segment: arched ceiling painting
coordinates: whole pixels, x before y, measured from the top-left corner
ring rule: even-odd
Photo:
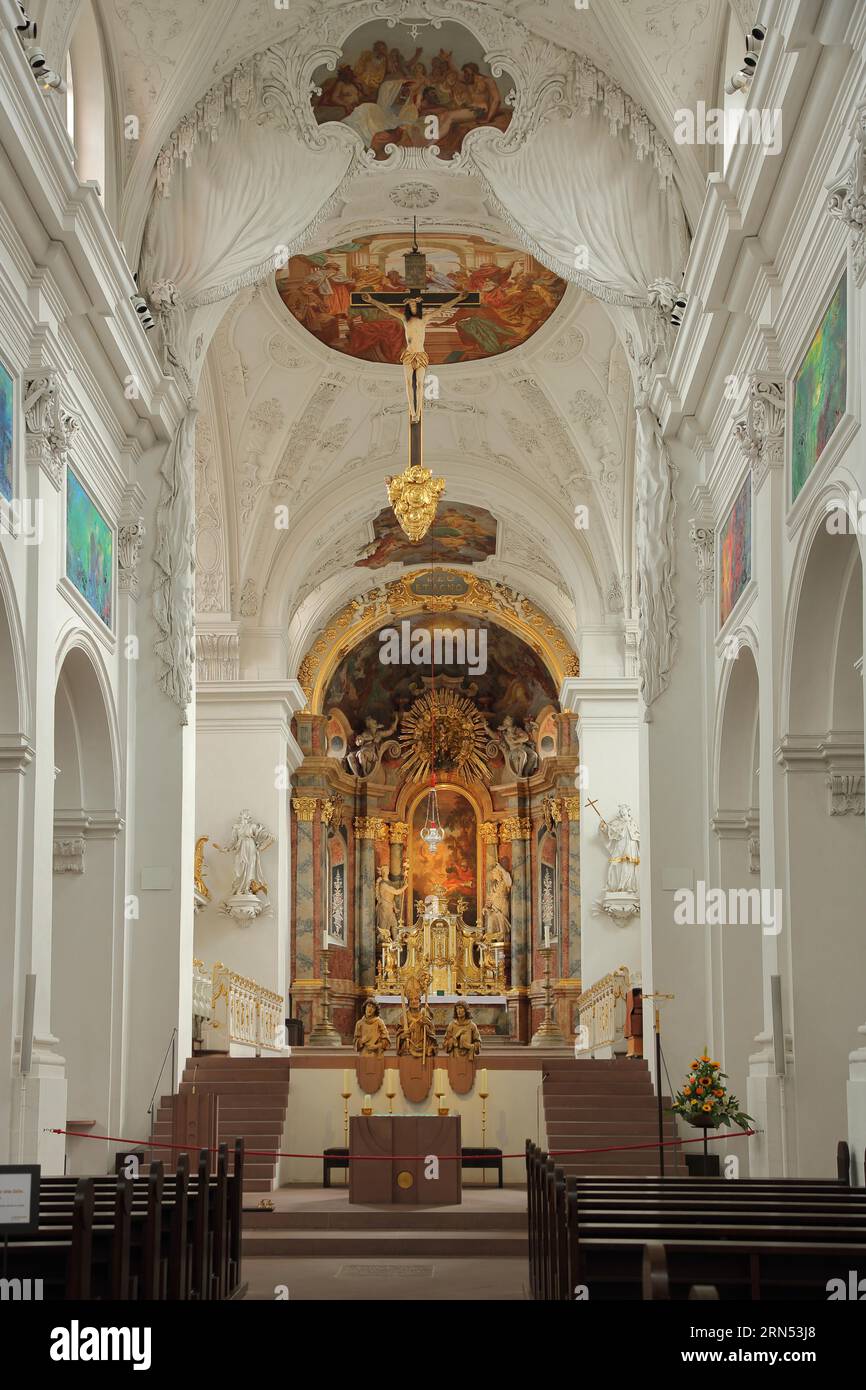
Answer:
[[[556,686],[544,663],[517,635],[487,619],[447,612],[437,616],[406,619],[411,634],[438,629],[475,635],[467,639],[467,650],[486,653],[485,670],[466,675],[467,663],[441,664],[436,667],[437,688],[452,687],[472,697],[479,711],[497,724],[508,714],[521,725],[551,705],[558,709]],[[364,719],[371,717],[388,724],[396,712],[406,710],[430,685],[431,667],[411,664],[386,664],[382,661],[383,645],[378,628],[361,641],[342,661],[328,684],[323,707],[328,712],[339,708],[354,729],[362,726]],[[486,647],[480,638],[486,632]]]
[[[336,76],[326,68],[319,69],[314,80],[322,89],[313,106],[319,123],[337,120],[358,133],[377,159],[385,159],[387,147],[428,148],[435,142],[442,158],[450,159],[460,150],[466,133],[483,125],[505,130],[512,119],[512,110],[505,103],[512,86],[506,77],[497,81],[484,61],[481,45],[463,25],[445,21],[431,32],[427,25],[399,28],[376,19],[360,27],[352,35],[338,61]]]
[[[566,283],[527,253],[476,235],[418,232],[418,245],[427,256],[427,287],[438,292],[478,291],[479,306],[458,306],[443,323],[429,326],[425,345],[432,366],[475,361],[499,355],[526,342],[547,320],[565,294]],[[405,290],[403,259],[412,242],[405,232],[366,235],[317,253],[293,256],[276,274],[277,291],[293,316],[325,345],[364,361],[398,364],[406,341],[401,323],[374,306],[349,307],[351,293]]]

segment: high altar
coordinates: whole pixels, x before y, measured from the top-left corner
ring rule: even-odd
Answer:
[[[440,1040],[458,998],[470,1004],[480,1035],[528,1043],[544,1020],[549,987],[559,1028],[572,1037],[580,988],[580,805],[576,716],[560,709],[558,693],[565,676],[578,674],[577,660],[562,633],[541,609],[507,586],[441,564],[408,570],[335,613],[301,664],[299,676],[309,704],[292,722],[300,760],[292,778],[292,871],[291,1008],[313,1043],[349,1042],[366,998],[376,998],[392,1035],[400,1007],[400,973],[420,968],[430,976],[426,997]],[[447,554],[477,553],[495,543],[496,520],[481,507],[452,521],[467,533],[451,545]],[[424,837],[434,769],[442,839],[434,844]],[[390,510],[381,517],[382,534],[397,556],[402,554]],[[401,645],[433,653],[433,665],[404,660]],[[382,635],[398,633],[388,661]],[[484,652],[469,670],[465,656]]]
[[[425,971],[429,977],[429,994],[453,999],[459,996],[501,996],[496,1002],[505,1003],[505,938],[470,928],[465,921],[466,900],[458,897],[455,911],[450,910],[444,886],[439,885],[434,892],[416,903],[416,921],[412,928],[403,928],[392,941],[382,943],[376,980],[377,998],[384,1003],[396,1002],[401,997],[400,974],[401,970]]]

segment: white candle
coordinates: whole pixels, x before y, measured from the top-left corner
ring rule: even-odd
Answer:
[[[488,1083],[488,1073],[487,1069],[481,1069],[479,1076],[479,1091],[486,1094],[489,1090]]]
[[[343,1094],[347,1095],[352,1091],[351,1076],[351,1071],[347,1069],[344,1069],[343,1074]]]
[[[363,1107],[366,1111],[372,1109],[372,1103],[370,1095],[365,1095],[363,1102]]]
[[[396,1071],[392,1068],[388,1068],[386,1072],[386,1096],[393,1097],[396,1093]]]

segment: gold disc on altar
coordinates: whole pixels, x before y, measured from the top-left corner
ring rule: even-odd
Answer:
[[[405,1170],[398,1173],[396,1181],[399,1187],[403,1189],[410,1189],[414,1184],[414,1178],[411,1172]]]

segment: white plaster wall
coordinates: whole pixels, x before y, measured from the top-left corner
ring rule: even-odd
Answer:
[[[504,1162],[504,1181],[517,1184],[525,1179],[524,1149],[527,1137],[545,1146],[544,1111],[541,1095],[541,1071],[511,1070],[490,1069],[489,1074],[490,1095],[487,1104],[486,1144],[520,1156]],[[325,1147],[344,1146],[343,1067],[317,1068],[293,1067],[285,1128],[281,1146],[284,1152],[321,1153]],[[461,1145],[481,1145],[481,1102],[475,1089],[468,1096],[456,1096],[449,1090],[445,1101],[451,1113],[461,1116]],[[320,1184],[322,1159],[281,1159],[279,1183]],[[398,1087],[393,1114],[435,1114],[436,1101],[432,1091],[425,1102],[416,1105],[407,1101]],[[343,1066],[352,1071],[352,1094],[349,1104],[349,1116],[359,1114],[364,1100],[357,1087],[352,1056],[347,1055]],[[374,1113],[389,1113],[384,1084],[372,1099]],[[481,1184],[481,1172],[465,1172],[464,1184]]]

